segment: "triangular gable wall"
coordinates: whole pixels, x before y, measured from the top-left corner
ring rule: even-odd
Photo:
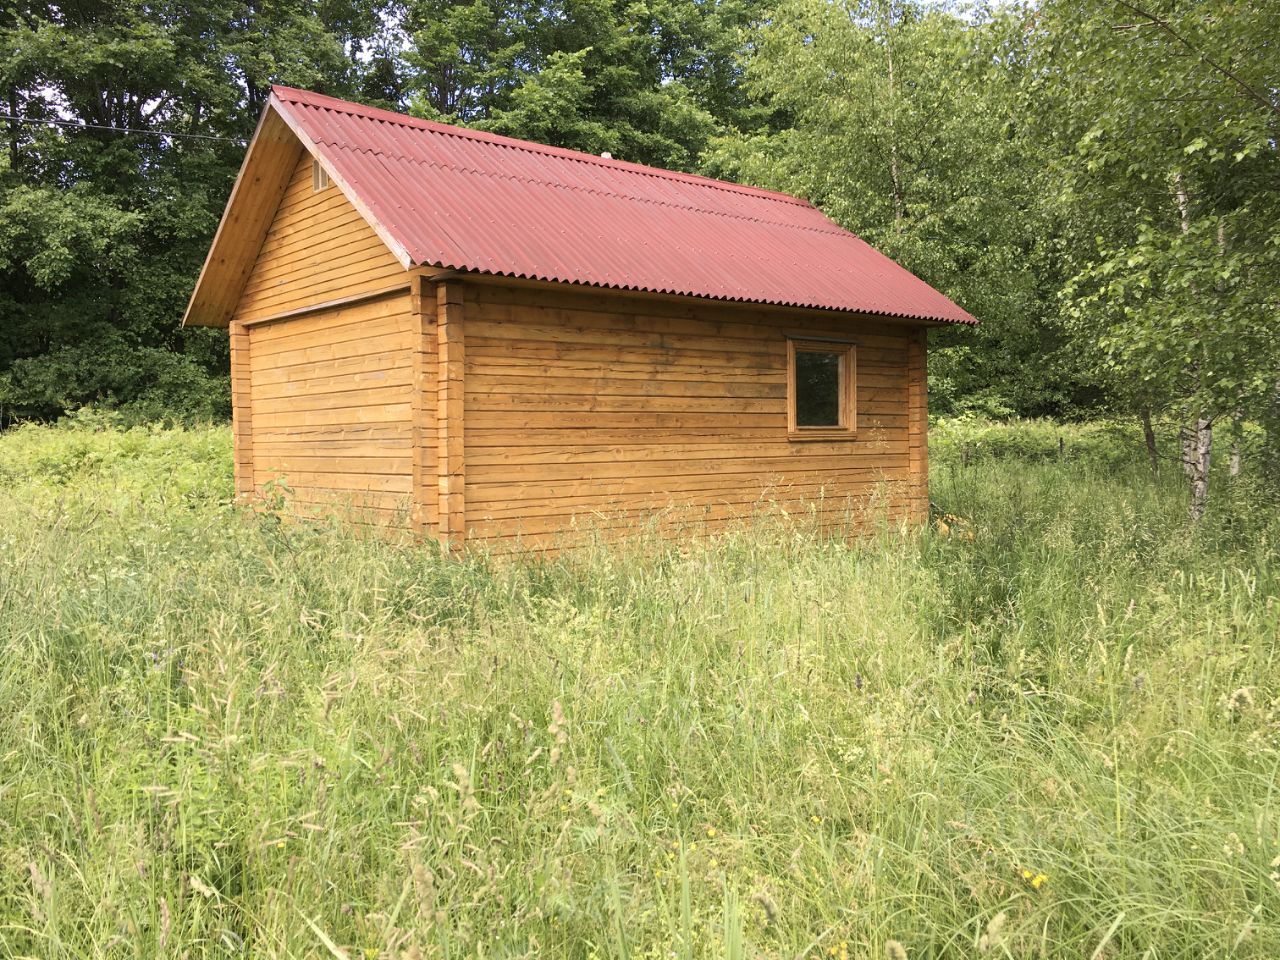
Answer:
[[[406,282],[405,269],[335,183],[317,192],[313,187],[313,160],[306,152],[299,159],[284,190],[249,277],[244,284],[234,314],[236,321],[251,322],[305,307],[383,290]]]
[[[226,327],[233,318],[244,321],[261,319],[287,310],[380,289],[403,276],[406,265],[396,257],[338,181],[319,193],[312,189],[313,150],[288,125],[272,100],[264,110],[187,309],[183,325]]]

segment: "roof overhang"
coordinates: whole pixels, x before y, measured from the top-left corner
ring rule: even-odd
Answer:
[[[183,326],[227,327],[233,314],[288,182],[304,149],[302,143],[285,122],[280,112],[269,102],[262,113],[183,317]]]
[[[801,200],[747,187],[638,166],[415,119],[286,88],[272,91],[248,149],[183,318],[183,325],[228,327],[299,160],[309,153],[405,269],[453,269],[460,273],[648,294],[890,317],[924,325],[974,324],[976,320],[942,295]],[[666,253],[659,223],[631,249],[617,248],[605,270],[587,268],[596,249],[540,250],[531,264],[518,262],[536,244],[519,242],[505,252],[514,224],[499,224],[495,198],[485,195],[468,202],[456,195],[477,189],[464,178],[476,172],[461,161],[413,156],[414,138],[429,136],[489,150],[506,149],[508,164],[526,155],[642,178],[638,182],[700,187],[722,198],[724,190],[743,197],[743,204],[772,200],[797,229],[793,235],[802,241],[812,234],[840,234],[853,252],[848,260],[839,249],[827,270],[842,271],[850,263],[870,265],[855,281],[874,294],[863,302],[830,295],[805,298],[805,290],[779,269],[785,257],[802,258],[793,248],[761,263],[773,282],[759,283],[758,270],[739,269],[730,282],[679,282],[689,257],[649,262]],[[330,115],[376,126],[392,124],[394,140],[365,150],[356,145],[358,130],[326,120]],[[670,203],[661,191],[644,200],[645,209],[708,220],[700,202]],[[587,198],[596,204],[630,199],[626,193],[609,193],[589,179],[561,191],[560,196]],[[548,187],[541,173],[535,170],[480,184],[489,191],[516,184],[519,192]],[[472,236],[469,256],[436,247],[474,229],[489,229],[488,240]],[[900,306],[873,292],[886,290],[927,291],[925,302]],[[738,231],[753,230],[768,217],[733,210]],[[431,191],[399,174],[429,167],[433,175]],[[563,218],[589,201],[554,211]],[[604,216],[594,207],[581,213],[583,220]],[[591,230],[610,241],[610,230],[597,224]],[[528,201],[531,223],[544,224]],[[714,281],[725,271],[723,266],[705,273]],[[394,164],[417,160],[412,167],[394,168]],[[518,203],[500,207],[509,215]],[[621,222],[614,208],[611,224]],[[777,245],[776,235],[763,238]]]
[[[183,317],[183,326],[228,327],[257,258],[289,181],[303,153],[309,153],[326,170],[330,179],[355,207],[406,269],[413,265],[408,253],[370,213],[352,188],[299,127],[273,91],[264,108]]]

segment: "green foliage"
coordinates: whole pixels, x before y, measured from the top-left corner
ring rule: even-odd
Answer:
[[[755,0],[721,0],[698,4],[673,0],[644,4],[607,0],[563,0],[533,9],[524,4],[497,0],[416,0],[408,6],[405,24],[412,42],[404,56],[412,106],[419,115],[468,124],[527,139],[678,169],[693,169],[712,135],[736,121],[745,109],[744,98],[735,85],[744,24],[763,7]]]
[[[201,5],[112,0],[104,4],[19,3],[0,22],[0,84],[5,111],[28,120],[59,120],[141,131],[135,133],[11,123],[0,167],[0,423],[52,418],[86,404],[117,406],[135,419],[160,415],[190,421],[228,414],[226,338],[177,326],[271,82],[280,82],[365,100],[533,139],[683,169],[693,168],[708,141],[747,108],[736,83],[742,28],[758,6],[751,0],[691,4],[669,0],[646,5],[598,0],[572,0],[537,8],[495,0],[332,3],[327,0],[221,0]]]
[[[50,504],[69,491],[109,490],[118,504],[142,503],[170,495],[191,499],[203,508],[230,501],[233,494],[230,434],[224,425],[181,429],[149,425],[128,427],[121,412],[85,409],[62,421],[57,427],[29,424],[12,428],[3,435],[3,461],[0,465],[0,484],[11,493],[19,491],[28,502]]]
[[[1045,956],[1274,957],[1280,950],[1276,879],[1280,583],[1275,512],[1241,510],[1189,526],[1179,490],[1115,455],[960,464],[945,442],[933,455],[933,497],[951,526],[846,545],[762,518],[726,538],[515,562],[470,555],[450,561],[396,536],[369,537],[339,526],[296,526],[230,506],[227,430],[114,430],[91,418],[71,428],[25,427],[0,436],[0,840],[0,952],[7,956],[176,955],[689,957],[883,955],[891,938],[914,957]],[[1007,449],[1040,443],[1046,424],[992,430]],[[1104,447],[1113,431],[1081,429],[1070,437]]]
[[[189,419],[225,416],[229,409],[226,338],[177,326],[261,106],[266,84],[277,80],[346,91],[347,76],[355,69],[340,40],[339,24],[326,22],[315,4],[299,0],[250,5],[226,0],[199,7],[114,0],[104,4],[21,3],[0,24],[0,88],[8,95],[4,111],[34,120],[55,119],[140,130],[132,133],[8,124],[7,150],[0,166],[0,424],[17,419],[53,417],[87,403],[118,405],[141,417],[161,415]],[[157,132],[237,139],[172,139]]]
[[[1269,420],[1276,415],[1280,338],[1274,318],[1280,275],[1280,250],[1274,230],[1280,210],[1275,184],[1280,173],[1280,67],[1267,42],[1280,31],[1280,11],[1274,4],[1046,3],[1041,20],[1043,67],[1037,86],[1050,106],[1041,123],[1063,145],[1058,164],[1064,210],[1077,221],[1081,242],[1073,251],[1074,276],[1063,292],[1074,334],[1117,394],[1135,404],[1165,408],[1186,417],[1242,415]]]
[[[1065,423],[1048,420],[996,421],[970,417],[939,419],[930,426],[929,453],[949,465],[1056,463],[1127,471],[1147,467],[1147,455],[1141,438],[1132,422],[1093,421],[1081,423]],[[1172,433],[1165,431],[1166,446],[1173,441]]]
[[[1088,384],[1073,367],[1055,316],[1057,229],[1045,179],[1045,145],[1035,137],[1022,84],[1031,60],[1023,17],[1017,8],[966,16],[926,3],[782,1],[758,34],[746,76],[747,89],[774,112],[767,125],[721,139],[712,158],[715,169],[807,197],[836,219],[961,303],[984,323],[978,331],[939,332],[934,339],[933,401],[944,413],[962,409],[984,391],[995,390],[997,406],[1023,412],[1058,412],[1089,401]]]
[[[1103,411],[1252,422],[1270,432],[1261,449],[1280,475],[1279,333],[1273,318],[1280,281],[1277,65],[1269,40],[1280,30],[1276,4],[1103,2],[966,6],[909,0],[561,0],[534,6],[509,0],[217,1],[199,6],[131,0],[62,4],[27,0],[0,22],[0,87],[7,111],[29,120],[68,120],[144,131],[131,133],[10,123],[0,166],[0,422],[56,417],[87,403],[191,421],[227,414],[226,338],[176,327],[270,83],[283,82],[584,151],[749,181],[799,193],[970,309],[983,326],[933,333],[930,376],[933,409],[948,416],[1090,416]]]

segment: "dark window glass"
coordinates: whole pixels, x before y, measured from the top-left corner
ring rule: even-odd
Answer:
[[[797,350],[795,354],[795,419],[797,427],[840,427],[841,402],[840,391],[840,353]]]

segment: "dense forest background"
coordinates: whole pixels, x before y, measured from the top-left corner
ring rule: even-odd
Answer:
[[[1088,416],[1103,412],[1184,424],[1188,451],[1217,424],[1264,426],[1276,416],[1280,342],[1280,3],[1060,0],[989,5],[883,0],[316,0],[60,0],[7,3],[0,9],[0,106],[7,143],[0,155],[0,422],[55,417],[85,405],[110,405],[135,418],[208,418],[229,412],[225,335],[179,328],[179,320],[271,82],[277,82],[567,147],[781,189],[804,197],[964,305],[983,322],[977,331],[937,331],[930,371],[933,410],[945,414]]]

